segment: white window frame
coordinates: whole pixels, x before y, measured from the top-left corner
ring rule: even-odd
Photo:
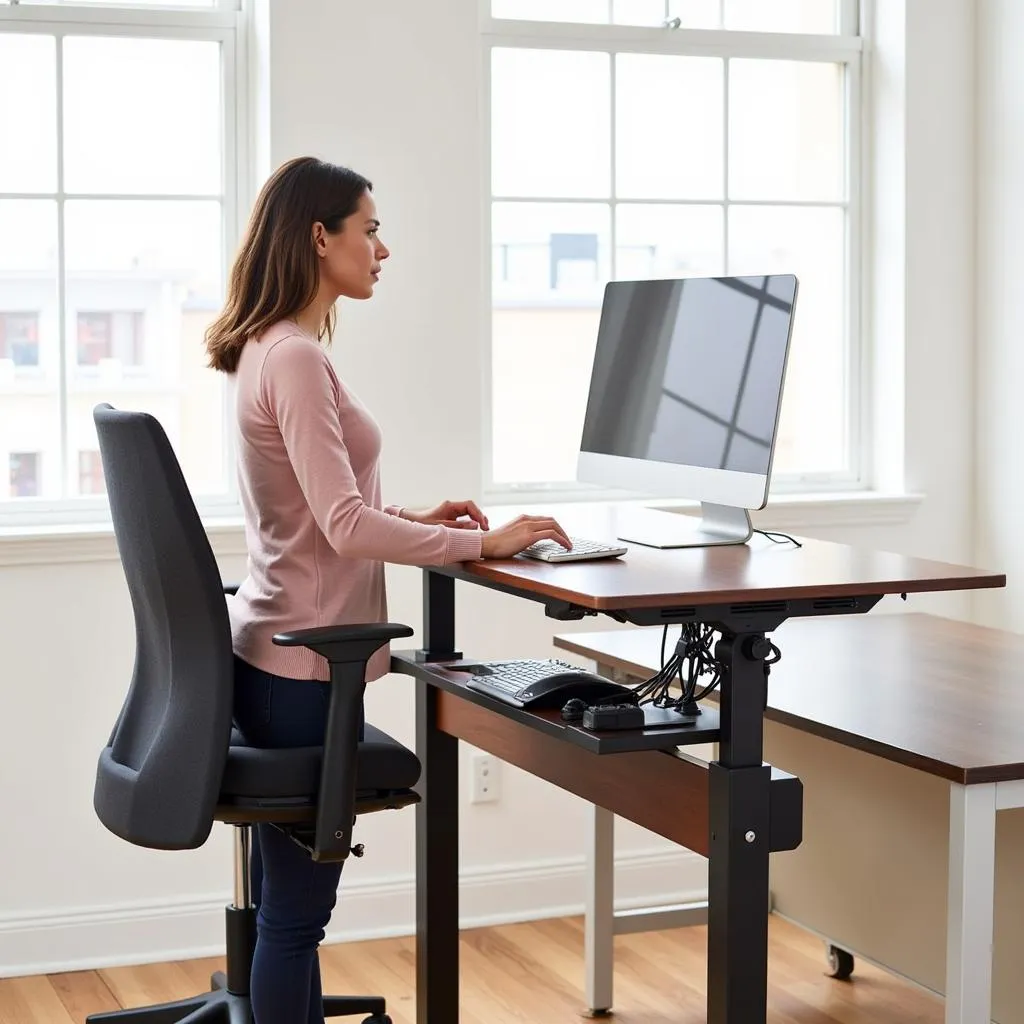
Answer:
[[[123,6],[74,4],[60,0],[28,4],[0,0],[0,33],[49,35],[57,37],[57,190],[49,193],[0,193],[2,199],[47,199],[57,202],[59,386],[61,426],[61,461],[64,480],[72,479],[76,454],[69,446],[67,431],[67,326],[64,221],[64,203],[70,199],[137,200],[154,199],[223,200],[223,280],[227,282],[228,265],[241,232],[252,191],[248,17],[246,0],[216,0],[209,8],[175,7],[172,0],[162,7],[132,7],[129,0]],[[171,195],[67,193],[63,188],[62,49],[64,37],[86,35],[218,42],[222,45],[223,93],[223,152],[221,193],[216,195]],[[0,499],[0,528],[26,532],[49,528],[110,522],[107,497],[67,497],[59,499],[7,499],[5,488]],[[229,400],[223,401],[223,458],[225,490],[220,494],[196,496],[197,509],[204,518],[223,518],[240,514]]]
[[[869,376],[869,345],[866,338],[865,189],[868,177],[864,163],[864,50],[860,0],[839,0],[839,32],[828,35],[547,22],[503,20],[491,17],[491,0],[478,0],[481,44],[481,117],[484,130],[481,185],[483,232],[481,259],[483,292],[481,336],[484,340],[482,363],[484,410],[482,425],[484,494],[490,503],[519,504],[557,500],[595,500],[639,498],[643,495],[570,481],[543,483],[496,483],[493,476],[493,292],[492,203],[509,199],[534,202],[572,202],[562,197],[492,195],[491,51],[496,47],[642,53],[724,58],[727,89],[729,58],[752,58],[841,63],[845,66],[844,128],[847,150],[843,198],[840,202],[810,203],[771,201],[770,205],[844,206],[847,218],[845,262],[847,279],[844,340],[847,387],[845,415],[849,468],[846,472],[773,475],[772,495],[834,494],[867,491],[872,484]],[[610,250],[615,256],[615,206],[622,201],[612,196],[607,200],[612,208]],[[713,205],[760,205],[753,202],[733,203],[725,196]],[[728,154],[728,131],[722,140]]]

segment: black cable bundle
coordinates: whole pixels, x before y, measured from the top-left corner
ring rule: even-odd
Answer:
[[[640,685],[636,691],[639,703],[652,703],[655,707],[670,708],[689,715],[701,713],[696,703],[704,699],[719,686],[722,676],[722,666],[713,655],[718,633],[712,626],[696,623],[686,623],[681,626],[681,632],[672,656],[666,661],[665,652],[669,626],[664,626],[661,650],[662,667],[658,673]],[[782,654],[775,645],[767,641],[771,653],[766,660],[766,665],[775,664]],[[677,678],[682,692],[678,696],[671,696],[670,688]],[[698,693],[697,683],[701,676],[711,677]]]

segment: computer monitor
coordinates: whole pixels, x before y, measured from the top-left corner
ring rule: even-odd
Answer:
[[[762,508],[767,501],[798,283],[795,275],[780,275],[609,282],[605,290],[577,470],[578,480],[661,496],[689,498],[702,502],[702,518],[628,507],[619,509],[616,531],[620,539],[664,548],[745,543],[753,533],[748,510]]]

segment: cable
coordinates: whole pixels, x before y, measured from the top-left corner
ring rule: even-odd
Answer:
[[[801,542],[789,535],[778,531],[767,531],[755,528],[753,532],[764,536],[776,544],[783,543],[787,541],[799,548],[803,546]]]
[[[696,623],[684,623],[672,655],[666,660],[668,625],[664,625],[661,646],[661,667],[657,673],[635,688],[638,704],[650,703],[657,707],[673,709],[685,714],[700,714],[696,703],[706,698],[720,685],[723,673],[721,663],[715,658],[714,651],[718,631],[708,625]],[[765,637],[769,652],[764,661],[766,676],[772,665],[780,661],[781,653],[778,647]],[[672,684],[678,680],[681,692],[679,696],[670,696]],[[709,680],[698,690],[698,680],[704,676]]]

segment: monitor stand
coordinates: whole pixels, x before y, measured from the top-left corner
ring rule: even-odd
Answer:
[[[616,511],[616,535],[620,540],[663,549],[745,544],[754,533],[748,509],[702,502],[700,517],[648,508],[621,508]]]

